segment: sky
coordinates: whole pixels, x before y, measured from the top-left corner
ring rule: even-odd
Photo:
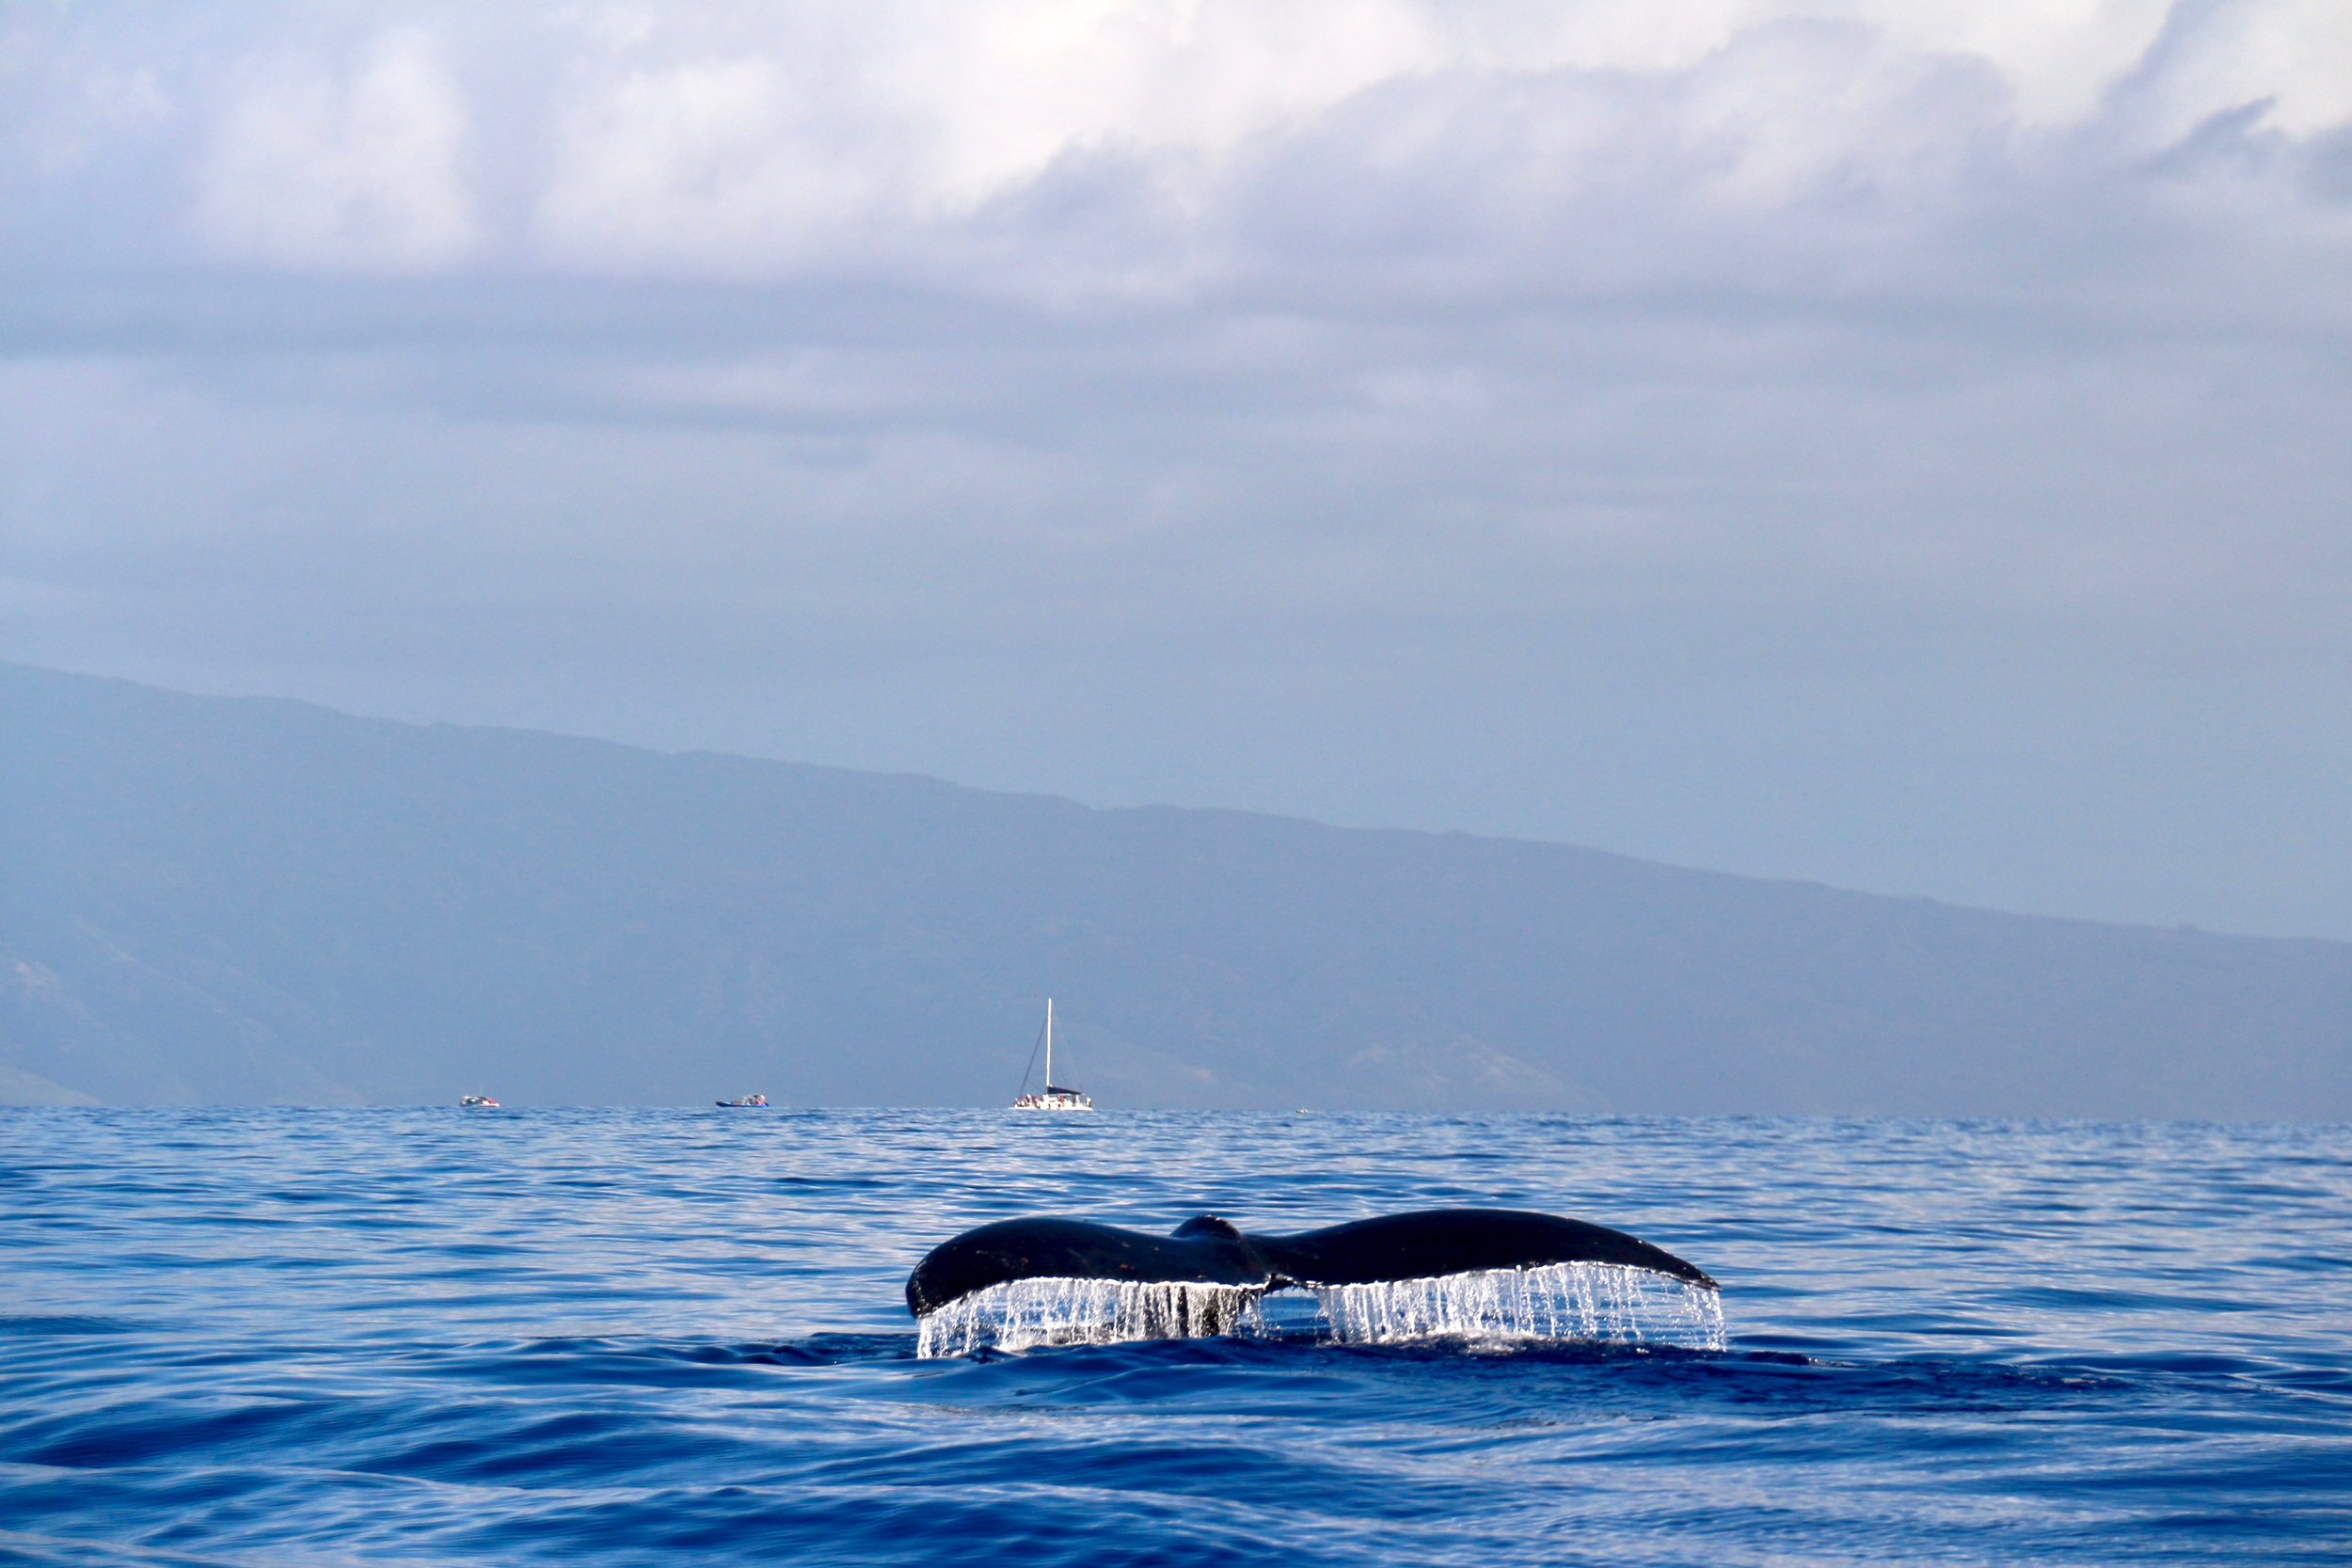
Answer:
[[[2338,0],[1718,0],[734,4],[0,4],[0,658],[409,719],[501,723],[936,776],[1111,804],[1160,801],[1575,842],[1672,862],[2052,914],[2352,939],[2352,8]]]

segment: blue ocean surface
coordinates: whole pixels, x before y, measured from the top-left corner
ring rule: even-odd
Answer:
[[[1229,1563],[2342,1562],[2352,1557],[2352,1128],[1874,1121],[895,1111],[25,1110],[0,1112],[0,1561],[15,1563]],[[902,1283],[928,1247],[975,1223],[1054,1212],[1163,1230],[1203,1210],[1264,1231],[1454,1204],[1544,1209],[1627,1228],[1701,1265],[1724,1284],[1722,1349],[1643,1341],[1337,1344],[1297,1313],[1259,1336],[919,1356]]]

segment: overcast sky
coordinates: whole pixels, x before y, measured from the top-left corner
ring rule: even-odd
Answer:
[[[71,4],[0,2],[0,657],[411,718],[498,722],[945,776],[1109,803],[1160,800],[1560,839],[1678,862],[2048,912],[2352,938],[2352,7],[2342,0],[1930,0],[1048,4]]]

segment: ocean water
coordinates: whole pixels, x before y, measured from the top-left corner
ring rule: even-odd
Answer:
[[[2352,1128],[1142,1114],[1054,1119],[981,1112],[463,1111],[0,1111],[0,1562],[69,1564],[852,1562],[1235,1563],[2341,1562],[2352,1558]],[[1352,1336],[1298,1296],[1244,1336],[919,1355],[902,1282],[930,1245],[975,1223],[1054,1212],[1160,1229],[1207,1210],[1263,1231],[1462,1203],[1545,1209],[1627,1228],[1699,1264],[1722,1282],[1720,1338],[1670,1321],[1548,1319],[1544,1335]]]

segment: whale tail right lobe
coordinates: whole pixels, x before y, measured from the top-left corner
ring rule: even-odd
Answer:
[[[1285,1237],[1248,1238],[1283,1278],[1306,1286],[1366,1284],[1503,1269],[1521,1269],[1559,1263],[1597,1262],[1647,1270],[1711,1290],[1717,1283],[1695,1265],[1625,1232],[1574,1219],[1531,1212],[1480,1209],[1455,1209],[1419,1212],[1357,1221]]]

